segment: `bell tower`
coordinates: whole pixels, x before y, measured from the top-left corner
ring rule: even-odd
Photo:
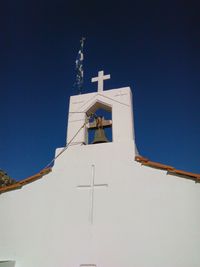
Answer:
[[[103,91],[103,79],[109,79],[111,75],[103,75],[103,71],[100,71],[98,77],[92,78],[92,82],[98,82],[98,91],[93,93],[83,94],[79,95],[71,96],[70,101],[68,121],[67,138],[67,144],[76,135],[71,145],[88,145],[88,133],[92,127],[101,130],[105,128],[111,128],[109,136],[105,136],[105,140],[110,137],[112,144],[134,144],[135,147],[134,136],[133,109],[132,104],[132,93],[130,87],[127,87]],[[110,114],[110,118],[105,117],[101,119],[102,127],[97,126],[96,120],[91,121],[89,116],[93,116],[93,120],[99,116],[95,114],[100,110],[100,109]],[[91,145],[95,145],[97,143],[92,141]]]

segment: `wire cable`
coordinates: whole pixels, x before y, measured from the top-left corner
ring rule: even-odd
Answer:
[[[83,128],[85,127],[88,122],[88,118],[86,121],[80,128],[76,133],[71,139],[68,143],[60,152],[61,153],[57,153],[59,154],[57,155],[48,163],[44,169],[48,168],[60,155],[66,151],[72,142]]]
[[[91,118],[94,118],[92,117],[96,118],[98,116],[94,113],[88,114],[86,112],[87,118],[85,122],[79,129],[67,144],[60,152],[61,153],[57,153],[59,154],[57,155],[41,170],[43,170],[51,166],[51,165],[60,155],[66,151],[72,142],[83,128],[84,128]]]

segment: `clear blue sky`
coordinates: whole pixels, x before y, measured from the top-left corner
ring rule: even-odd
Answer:
[[[0,139],[0,168],[4,169],[13,178],[22,179],[39,171],[54,157],[55,148],[65,146],[69,95],[78,94],[73,87],[75,76],[75,61],[79,47],[79,39],[84,35],[87,39],[85,45],[85,59],[84,64],[85,80],[83,93],[96,91],[96,85],[89,82],[91,78],[95,76],[99,70],[104,69],[106,74],[111,73],[111,80],[105,82],[105,89],[111,89],[126,86],[131,86],[134,97],[134,109],[136,141],[140,154],[152,160],[168,164],[180,169],[200,173],[200,75],[200,49],[200,22],[198,1],[148,1],[103,1],[87,0],[83,1],[49,0],[3,0],[0,4],[0,23],[1,27],[0,40],[0,113],[1,124]]]

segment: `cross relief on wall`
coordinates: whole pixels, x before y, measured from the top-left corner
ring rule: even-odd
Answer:
[[[89,208],[89,213],[88,215],[89,221],[92,225],[93,223],[94,211],[95,205],[94,207],[95,198],[95,194],[96,190],[99,190],[104,189],[108,187],[108,184],[106,183],[97,183],[95,180],[95,166],[93,163],[91,166],[91,175],[90,184],[81,184],[77,186],[77,188],[83,190],[81,189],[86,190],[86,192],[87,194],[89,190],[90,197]]]

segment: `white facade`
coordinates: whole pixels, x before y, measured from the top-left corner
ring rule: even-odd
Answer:
[[[0,195],[0,267],[5,267],[1,261],[15,261],[15,267],[111,267],[167,267],[171,266],[180,267],[200,267],[200,210],[199,206],[200,198],[200,186],[192,181],[168,174],[164,171],[142,166],[134,160],[135,154],[132,108],[132,97],[130,87],[75,96],[71,97],[67,140],[69,142],[86,121],[86,112],[93,112],[100,106],[112,111],[112,125],[113,142],[93,145],[87,145],[87,131],[86,126],[81,130],[69,147],[56,161],[51,173],[39,180],[25,186],[21,189],[13,191]],[[57,155],[62,150],[58,148]]]

